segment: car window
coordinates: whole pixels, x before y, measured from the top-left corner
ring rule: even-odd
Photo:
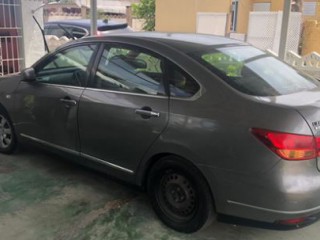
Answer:
[[[59,38],[64,37],[62,36],[67,36],[67,35],[66,31],[70,31],[70,28],[68,28],[64,27],[64,29],[59,27],[60,26],[50,26],[46,32],[45,30],[45,34],[48,35],[54,35],[58,37]]]
[[[174,65],[175,66],[172,66],[170,71],[169,74],[170,94],[171,96],[175,97],[186,98],[190,97],[194,95],[198,92],[200,88],[199,84],[186,73],[181,69]]]
[[[94,52],[96,45],[85,45],[71,48],[60,52],[55,55],[47,62],[41,66],[36,67],[36,71],[37,81],[39,82],[51,84],[69,85],[76,86],[85,86],[87,75],[87,67]]]
[[[138,93],[152,95],[164,95],[163,78],[163,73],[160,66],[163,60],[151,53],[138,48],[120,47],[106,47],[104,50],[101,58],[94,78],[89,87],[116,91]]]
[[[74,38],[81,38],[87,35],[87,31],[84,29],[76,27],[74,27],[71,29],[71,33]]]
[[[271,96],[284,95],[301,91],[313,89],[320,86],[318,82],[310,77],[303,74],[274,57],[267,54],[262,51],[250,46],[234,46],[232,47],[223,47],[207,51],[190,54],[190,55],[218,76],[232,87],[248,95],[261,96]]]

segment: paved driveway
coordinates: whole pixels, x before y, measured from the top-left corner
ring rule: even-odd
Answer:
[[[178,240],[182,239],[203,240],[207,239],[240,240],[261,239],[272,240],[291,239],[289,240],[302,239],[314,240],[319,239],[320,222],[297,230],[284,231],[265,229],[266,226],[259,227],[238,225],[233,218],[221,218],[225,221],[214,222],[209,228],[192,235],[181,234],[169,229],[162,225],[153,212],[145,194],[131,186],[113,180],[102,174],[81,167],[58,156],[50,154],[31,148],[11,156],[0,155],[0,227],[1,239],[10,240],[94,240],[105,239],[109,240],[116,239],[145,239]]]

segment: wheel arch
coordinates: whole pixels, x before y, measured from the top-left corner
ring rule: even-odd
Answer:
[[[144,190],[147,189],[147,183],[150,171],[155,164],[163,158],[165,157],[172,156],[180,158],[187,163],[190,164],[197,169],[206,183],[210,192],[211,197],[213,201],[213,205],[215,212],[216,210],[216,203],[215,198],[216,194],[215,194],[214,190],[208,180],[205,173],[192,161],[187,157],[183,155],[172,152],[167,151],[165,152],[160,152],[155,154],[148,158],[148,159],[139,170],[139,174],[137,176],[137,184],[143,188]]]
[[[8,113],[6,109],[2,103],[0,101],[0,111],[4,111],[8,116]]]

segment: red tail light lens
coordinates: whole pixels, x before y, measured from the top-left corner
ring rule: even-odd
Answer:
[[[316,140],[317,154],[318,157],[320,157],[320,137],[317,137]]]
[[[320,142],[320,138],[316,138],[312,136],[306,135],[302,135],[270,131],[268,130],[253,128],[251,130],[254,135],[266,145],[274,152],[282,158],[288,160],[306,160],[313,159],[319,156]]]

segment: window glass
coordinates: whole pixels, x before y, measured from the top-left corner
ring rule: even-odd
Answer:
[[[70,28],[68,28],[64,27],[64,29],[58,26],[53,26],[55,27],[50,27],[50,30],[45,34],[50,35],[54,35],[58,37],[59,38],[64,37],[62,36],[66,36],[69,34],[65,32],[70,30]]]
[[[270,96],[283,95],[316,88],[320,86],[318,82],[310,77],[303,74],[279,60],[266,54],[262,51],[250,46],[239,46],[235,47],[224,47],[190,55],[201,63],[231,86],[244,93],[257,96]]]
[[[37,80],[39,82],[53,84],[69,85],[78,86],[85,86],[87,75],[87,67],[89,63],[96,46],[97,45],[88,45],[84,46],[80,46],[68,49],[64,51],[58,53],[45,64],[36,68]]]
[[[83,28],[78,28],[74,27],[73,29],[72,27],[71,34],[74,38],[81,38],[87,35],[87,34],[86,30],[82,29]]]
[[[163,78],[163,74],[160,66],[162,61],[161,59],[148,52],[143,51],[137,48],[133,49],[125,47],[113,47],[109,48],[106,48],[103,53],[94,79],[90,86],[94,88],[125,92],[139,93],[153,95],[164,95]]]
[[[178,67],[174,66],[171,70],[169,76],[170,91],[170,95],[176,97],[180,97],[185,98],[190,97],[194,95],[199,91],[200,87],[198,83],[190,77],[190,76],[180,69]]]

